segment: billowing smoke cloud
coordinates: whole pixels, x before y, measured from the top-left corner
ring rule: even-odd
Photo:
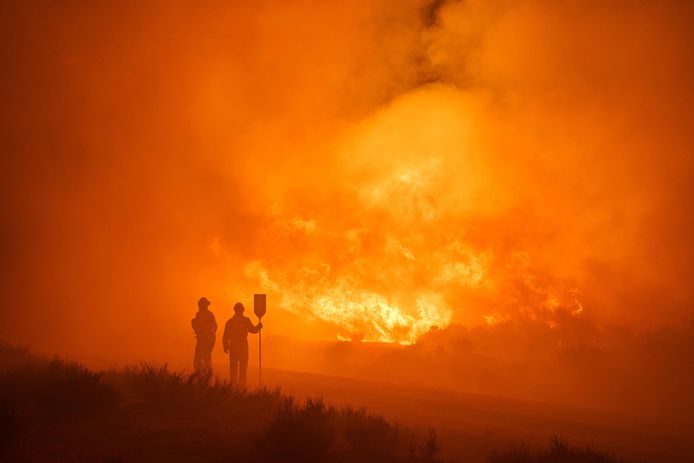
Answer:
[[[691,273],[687,235],[690,200],[684,189],[691,178],[690,142],[683,131],[691,72],[686,33],[676,5],[627,7],[618,3],[588,11],[578,4],[555,5],[541,2],[449,2],[428,10],[429,23],[420,23],[416,32],[420,60],[408,64],[430,82],[408,89],[341,134],[327,179],[298,192],[283,189],[272,201],[277,220],[271,240],[283,237],[266,256],[251,264],[246,272],[278,295],[284,308],[337,323],[345,338],[410,342],[430,326],[450,323],[494,323],[519,316],[544,318],[553,326],[558,312],[639,326],[667,323],[689,316],[691,293],[681,277]]]
[[[676,323],[691,316],[692,226],[691,57],[691,7],[678,2],[614,2],[588,8],[579,1],[358,2],[191,4],[3,5],[2,96],[4,285],[3,338],[29,342],[45,350],[107,357],[166,356],[190,340],[186,324],[198,295],[207,294],[221,319],[236,300],[250,302],[251,292],[268,291],[275,332],[301,338],[340,338],[412,342],[432,326],[494,324],[513,319],[538,319],[550,327],[566,316],[641,327]]]
[[[325,188],[323,204],[297,204],[297,195],[280,195],[272,205],[276,216],[264,258],[247,264],[246,274],[277,297],[282,308],[314,316],[337,325],[343,338],[385,341],[412,342],[432,326],[446,326],[453,318],[470,323],[494,323],[520,312],[532,317],[561,307],[578,314],[583,311],[577,290],[554,276],[551,269],[533,270],[529,249],[538,253],[527,237],[547,235],[533,217],[514,217],[503,177],[495,180],[495,166],[498,162],[482,127],[489,122],[490,110],[477,97],[450,86],[430,85],[407,93],[348,131],[336,157],[342,169]],[[514,233],[515,228],[527,226],[530,232]],[[546,227],[556,226],[553,220]]]

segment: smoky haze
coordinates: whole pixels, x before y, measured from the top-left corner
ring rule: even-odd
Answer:
[[[541,325],[554,343],[575,332],[565,326],[619,327],[637,333],[682,325],[692,318],[694,249],[691,243],[692,207],[692,6],[683,2],[552,2],[548,1],[386,2],[152,2],[53,3],[35,2],[2,3],[2,226],[3,284],[1,339],[92,362],[117,362],[188,355],[192,342],[189,324],[198,296],[207,295],[219,320],[229,317],[235,300],[251,305],[252,292],[269,293],[267,335],[300,339],[345,339],[413,344],[433,326],[443,329]],[[512,341],[491,350],[515,349]],[[593,333],[581,340],[597,342]]]

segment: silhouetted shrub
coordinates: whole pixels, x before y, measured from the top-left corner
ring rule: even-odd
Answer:
[[[435,428],[429,428],[429,433],[423,447],[422,456],[427,459],[432,459],[440,450],[440,446]]]
[[[31,354],[28,347],[20,347],[8,345],[9,344],[0,343],[0,369],[4,370],[17,367],[37,360],[34,355]]]
[[[150,412],[176,415],[200,419],[204,416],[221,417],[228,415],[234,415],[241,419],[248,418],[259,410],[264,412],[269,416],[280,399],[280,391],[263,389],[248,391],[217,380],[211,382],[209,378],[177,371],[171,371],[166,364],[161,365],[144,363],[136,367],[128,368],[121,373],[112,373],[110,379],[124,394],[125,399],[137,407]]]
[[[297,405],[292,397],[286,397],[277,408],[268,428],[260,442],[263,449],[270,455],[280,461],[293,462],[304,462],[325,461],[335,438],[335,410],[326,406],[321,398],[313,399],[307,399],[303,405]]]
[[[132,367],[125,370],[123,375],[124,379],[120,385],[126,388],[128,398],[147,408],[154,409],[178,411],[191,401],[197,387],[194,376],[170,370],[166,364],[161,365],[144,363],[136,367]]]
[[[76,415],[87,415],[112,409],[118,401],[118,395],[112,386],[103,382],[101,373],[91,371],[81,365],[54,360],[43,370],[45,374],[42,385],[39,389],[38,401],[42,404],[44,412],[53,417],[58,417]]]
[[[604,453],[596,451],[588,447],[581,449],[571,447],[567,442],[556,436],[553,436],[550,441],[549,447],[545,449],[540,449],[535,453],[531,452],[530,448],[524,444],[509,451],[490,457],[489,462],[492,463],[618,463],[619,461],[614,456]]]
[[[409,461],[414,462],[431,463],[440,462],[435,457],[441,449],[437,434],[434,428],[429,428],[427,435],[424,437],[419,433],[409,432],[406,439],[408,443]]]
[[[347,406],[339,413],[340,424],[351,455],[360,461],[382,461],[393,456],[398,446],[399,430],[381,417],[367,414],[365,409],[353,409]]]
[[[305,403],[297,405],[292,397],[284,399],[276,409],[266,431],[258,441],[264,456],[272,461],[291,462],[311,462],[322,461],[349,462],[435,462],[432,456],[440,450],[435,433],[432,428],[428,438],[423,440],[409,429],[404,431],[379,416],[369,415],[364,408],[354,409],[348,406],[339,410],[325,405],[322,399],[307,399]]]
[[[61,361],[57,359],[47,362],[36,362],[5,371],[0,374],[0,395],[8,398],[18,405],[25,404],[34,413],[48,419],[60,419],[97,413],[112,409],[118,403],[118,395],[112,386],[103,382],[101,373],[92,372],[79,364]]]

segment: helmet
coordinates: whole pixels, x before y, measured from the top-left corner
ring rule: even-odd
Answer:
[[[233,311],[238,314],[242,314],[243,313],[245,309],[242,303],[241,302],[237,302],[234,306]]]
[[[211,304],[209,300],[205,297],[201,297],[198,301],[198,307],[201,309],[206,308]]]

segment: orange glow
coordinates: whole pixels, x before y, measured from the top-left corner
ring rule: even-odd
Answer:
[[[499,249],[495,242],[482,243],[469,235],[499,226],[474,224],[480,214],[494,213],[509,200],[489,191],[503,184],[491,182],[493,176],[486,130],[479,120],[488,117],[485,98],[468,96],[449,86],[426,86],[403,96],[345,132],[337,148],[336,168],[342,173],[319,187],[320,195],[341,197],[341,202],[333,205],[296,203],[292,192],[281,191],[272,199],[272,221],[267,225],[270,254],[245,264],[245,275],[254,285],[274,294],[279,308],[306,316],[312,316],[334,325],[336,338],[410,344],[432,327],[446,327],[454,318],[469,323],[495,323],[519,312],[532,317],[549,316],[558,309],[567,309],[576,316],[582,312],[576,289],[550,276],[541,281],[530,264],[530,254],[514,242],[512,249]],[[496,315],[484,315],[491,308]],[[515,293],[522,286],[524,294]]]
[[[418,354],[469,356],[470,376],[451,376],[444,365],[429,374],[429,360],[417,357],[425,373],[412,380],[481,389],[491,358],[569,358],[574,361],[640,348],[634,337],[661,328],[686,326],[694,316],[693,175],[692,78],[694,71],[691,29],[694,7],[686,2],[597,2],[526,0],[286,2],[263,0],[210,5],[184,2],[94,2],[58,7],[52,2],[10,2],[2,7],[2,119],[3,305],[0,339],[102,366],[151,358],[188,366],[193,340],[189,324],[199,297],[206,296],[221,327],[238,300],[251,308],[253,293],[269,294],[262,341],[278,347],[266,360],[277,368],[327,371],[331,363],[300,346],[349,340],[338,345],[357,358],[370,342],[393,343],[379,348]],[[545,386],[561,398],[579,389],[558,367],[560,379]],[[544,397],[531,381],[508,394]],[[532,343],[538,336],[550,346],[570,349],[560,355]],[[411,373],[405,360],[392,377]],[[529,338],[527,352],[516,346]]]

